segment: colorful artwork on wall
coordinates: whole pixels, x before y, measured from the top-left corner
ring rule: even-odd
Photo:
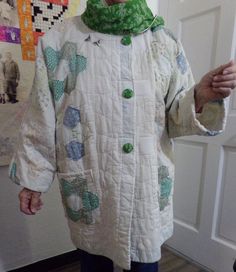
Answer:
[[[18,0],[20,4],[18,6],[18,11],[20,24],[20,28],[22,33],[22,55],[24,60],[35,60],[35,55],[34,46],[37,45],[38,37],[42,35],[57,23],[63,20],[65,16],[65,14],[68,9],[68,0],[47,0],[43,1],[39,0]]]
[[[23,60],[30,61],[35,61],[35,47],[38,42],[38,38],[42,35],[57,23],[62,21],[66,17],[72,16],[76,15],[78,8],[79,4],[79,0],[71,0],[69,3],[69,0],[17,0],[19,1],[13,0],[2,0],[0,3],[0,9],[2,8],[1,4],[6,1],[4,6],[5,13],[3,12],[0,16],[0,41],[4,42],[21,44],[22,50],[22,56]],[[8,5],[7,1],[11,1],[13,6]]]

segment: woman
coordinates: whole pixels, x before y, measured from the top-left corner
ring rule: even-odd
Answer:
[[[196,134],[210,136],[223,132],[225,122],[225,111],[224,100],[235,86],[236,70],[234,61],[224,65],[205,75],[199,83],[195,84],[181,44],[163,25],[163,18],[153,16],[144,0],[103,0],[89,0],[84,14],[68,20],[48,32],[40,41],[37,54],[35,79],[31,94],[31,106],[25,115],[20,133],[19,144],[11,162],[9,174],[12,180],[24,187],[20,194],[20,205],[22,212],[31,215],[36,213],[42,206],[40,195],[48,190],[57,172],[63,204],[70,229],[73,243],[81,252],[81,271],[112,271],[112,261],[122,268],[131,271],[158,271],[158,261],[161,257],[161,245],[173,234],[173,222],[172,203],[174,172],[172,145],[172,138],[180,136]]]

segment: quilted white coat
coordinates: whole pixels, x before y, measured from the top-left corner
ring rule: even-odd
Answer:
[[[38,47],[35,78],[30,97],[30,102],[21,125],[19,141],[10,165],[9,174],[13,181],[25,187],[36,191],[47,192],[56,174],[59,181],[61,195],[74,246],[92,253],[107,256],[122,268],[129,269],[131,260],[139,262],[155,262],[161,258],[160,246],[173,234],[173,210],[172,203],[174,174],[172,137],[196,134],[210,136],[218,134],[225,128],[225,106],[223,101],[206,104],[201,114],[196,115],[194,101],[194,82],[191,71],[180,42],[163,26],[132,37],[130,45],[121,44],[122,37],[94,32],[85,26],[79,16],[67,20],[51,30],[41,39]]]

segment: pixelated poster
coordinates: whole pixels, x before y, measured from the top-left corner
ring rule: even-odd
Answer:
[[[28,105],[28,98],[33,81],[34,73],[34,64],[36,48],[38,42],[38,38],[59,22],[63,21],[64,18],[73,16],[77,14],[79,5],[79,0],[0,0],[0,125],[0,166],[9,164],[13,151],[17,141],[17,134],[21,119]]]
[[[37,45],[38,37],[42,35],[57,23],[62,21],[66,17],[75,15],[80,1],[73,1],[65,0],[0,0],[0,41],[4,42],[20,44],[22,48],[22,59],[31,61],[35,60],[35,45]]]

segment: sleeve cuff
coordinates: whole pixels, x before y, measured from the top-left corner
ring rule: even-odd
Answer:
[[[214,136],[220,134],[224,130],[226,123],[226,106],[224,100],[209,103],[205,104],[201,113],[196,113],[194,95],[194,87],[184,95],[179,101],[179,113],[183,118],[183,124],[182,128],[183,130],[181,134],[186,135],[195,135],[210,136]]]
[[[44,193],[48,191],[50,187],[52,182],[53,182],[55,173],[47,170],[41,171],[40,170],[36,171],[35,170],[31,171],[29,164],[25,166],[25,163],[21,161],[16,162],[17,160],[13,157],[10,163],[8,171],[9,178],[16,184],[28,189],[39,192]]]

